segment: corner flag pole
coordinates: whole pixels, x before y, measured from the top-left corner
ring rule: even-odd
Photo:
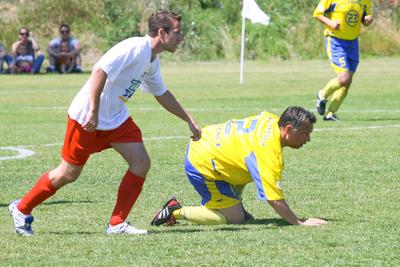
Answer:
[[[243,0],[242,17],[242,34],[240,66],[240,84],[243,84],[243,70],[244,60],[245,38],[245,18],[250,19],[252,23],[260,23],[266,25],[268,25],[270,21],[270,17],[263,12],[258,6],[255,0]]]
[[[244,57],[245,39],[245,18],[246,17],[242,16],[242,30],[241,47],[240,65],[240,84],[243,84],[243,73]]]

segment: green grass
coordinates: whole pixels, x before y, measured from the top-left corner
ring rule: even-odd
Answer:
[[[43,172],[59,164],[61,144],[64,136],[67,109],[72,99],[87,78],[88,74],[78,75],[0,76],[0,148],[21,146],[34,151],[35,155],[24,159],[0,160],[0,266],[225,266],[400,266],[399,232],[400,196],[398,183],[399,173],[400,138],[399,78],[400,58],[363,59],[347,98],[339,112],[341,123],[318,121],[310,143],[300,150],[284,149],[285,167],[282,186],[290,206],[301,217],[322,217],[330,221],[327,226],[315,228],[310,227],[288,226],[265,204],[257,200],[254,184],[249,185],[244,192],[244,205],[257,219],[251,223],[243,225],[201,226],[183,222],[171,228],[149,226],[149,221],[170,194],[174,194],[186,205],[198,205],[199,198],[187,180],[182,165],[189,134],[186,124],[160,108],[153,97],[139,92],[128,103],[132,116],[142,129],[148,151],[152,159],[152,165],[144,189],[129,218],[137,227],[146,228],[152,233],[147,236],[125,236],[105,237],[104,230],[114,204],[117,189],[126,165],[117,153],[111,150],[92,156],[78,181],[61,189],[56,195],[34,210],[34,238],[18,237],[13,231],[7,208],[10,201],[24,195]],[[326,61],[294,61],[290,62],[245,62],[245,85],[239,85],[239,64],[235,62],[195,63],[164,63],[162,70],[166,83],[180,101],[196,118],[201,125],[223,122],[231,118],[239,118],[268,110],[279,114],[289,105],[300,105],[314,110],[315,92],[334,75]],[[16,155],[13,151],[0,149],[0,158]],[[175,137],[166,140],[161,137]]]

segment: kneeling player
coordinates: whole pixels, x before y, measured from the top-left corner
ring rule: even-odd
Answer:
[[[177,220],[185,220],[200,224],[238,224],[243,222],[251,216],[242,207],[241,193],[247,183],[255,182],[260,199],[268,202],[280,216],[290,224],[316,226],[328,223],[324,220],[315,218],[301,220],[293,213],[284,199],[283,192],[279,185],[283,168],[282,147],[300,148],[310,140],[310,135],[313,130],[313,125],[316,121],[314,114],[300,107],[288,107],[280,117],[267,112],[240,120],[231,120],[225,123],[209,126],[203,129],[200,141],[190,143],[188,147],[185,162],[185,168],[188,178],[202,199],[201,206],[195,207],[184,207],[172,196],[152,220],[151,224],[156,226],[164,224],[169,225],[175,224]]]

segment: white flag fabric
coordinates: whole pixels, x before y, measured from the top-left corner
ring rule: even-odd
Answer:
[[[263,12],[258,6],[255,0],[243,0],[243,4],[242,15],[245,18],[249,19],[253,23],[260,23],[266,25],[270,24],[270,17]]]

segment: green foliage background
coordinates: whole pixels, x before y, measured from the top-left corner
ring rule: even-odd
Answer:
[[[241,39],[241,13],[242,1],[234,0],[97,0],[80,1],[76,0],[33,0],[29,1],[17,0],[1,0],[0,3],[17,6],[16,15],[7,20],[0,16],[0,41],[9,46],[16,40],[18,28],[22,26],[27,26],[34,31],[44,48],[50,39],[57,34],[58,25],[62,22],[69,23],[72,27],[74,35],[78,36],[86,50],[96,48],[103,52],[118,41],[133,35],[142,35],[146,33],[148,16],[157,9],[164,8],[169,8],[182,14],[185,39],[180,52],[170,57],[185,60],[205,60],[226,59],[230,60],[239,58]],[[251,59],[292,59],[299,58],[304,59],[325,57],[322,32],[323,26],[312,18],[312,13],[319,0],[293,0],[289,1],[271,0],[257,0],[258,5],[271,17],[271,24],[267,27],[260,24],[254,24],[246,21],[246,58]],[[368,28],[363,29],[361,36],[361,49],[363,55],[382,56],[400,55],[400,5],[390,5],[388,0],[372,0],[375,6],[373,12],[376,17],[375,23]],[[7,13],[7,8],[1,7],[1,15]]]

